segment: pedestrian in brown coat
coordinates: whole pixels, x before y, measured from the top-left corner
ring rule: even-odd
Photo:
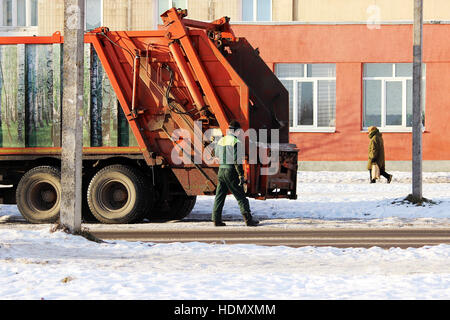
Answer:
[[[380,170],[380,175],[384,176],[387,180],[387,183],[390,183],[392,180],[392,175],[387,173],[385,170],[385,161],[384,144],[382,136],[377,127],[372,126],[368,128],[368,136],[370,140],[369,147],[368,158],[368,162],[367,169],[369,170],[370,178],[370,183],[375,183],[376,181],[375,177],[372,177],[372,168],[373,164],[377,164]]]

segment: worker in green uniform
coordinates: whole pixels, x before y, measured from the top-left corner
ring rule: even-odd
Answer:
[[[223,226],[227,225],[222,220],[222,211],[228,191],[232,193],[238,202],[241,213],[247,226],[255,226],[260,222],[252,216],[250,210],[249,202],[245,195],[244,186],[245,180],[243,166],[243,152],[243,147],[236,135],[236,131],[241,128],[240,123],[234,120],[229,123],[230,133],[220,139],[215,148],[215,155],[219,160],[218,181],[212,215],[212,220],[215,226]]]

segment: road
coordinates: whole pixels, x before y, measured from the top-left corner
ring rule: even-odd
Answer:
[[[404,219],[375,222],[353,220],[349,221],[310,219],[273,219],[263,220],[259,227],[246,227],[242,220],[228,221],[226,227],[214,227],[210,221],[202,220],[186,220],[159,223],[155,222],[124,225],[111,225],[96,223],[83,223],[82,227],[101,240],[122,240],[160,243],[179,242],[199,242],[223,244],[252,244],[270,246],[289,246],[293,247],[310,246],[330,246],[342,248],[355,247],[369,248],[375,246],[383,248],[400,247],[398,248],[418,247],[442,244],[450,244],[450,222],[447,220],[434,223],[430,220],[421,220],[421,222],[405,221]],[[50,229],[53,225],[35,225],[27,223],[21,216],[14,216],[0,223],[0,229],[33,230]]]
[[[293,247],[310,246],[330,246],[343,248],[350,247],[362,247],[367,248],[375,246],[383,248],[397,247],[402,248],[427,246],[427,245],[450,244],[450,228],[434,229],[362,229],[358,230],[352,229],[345,229],[297,230],[264,229],[252,228],[240,228],[235,230],[231,228],[225,227],[223,228],[208,229],[166,230],[94,230],[90,233],[103,240],[125,240],[161,243],[178,242],[192,242],[192,241],[223,244],[253,244],[271,246],[289,246]]]

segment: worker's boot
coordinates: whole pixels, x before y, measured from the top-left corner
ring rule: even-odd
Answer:
[[[259,224],[259,220],[253,217],[250,213],[246,213],[245,215],[244,213],[244,219],[247,226],[257,226]]]
[[[221,221],[214,221],[214,226],[218,227],[225,226],[227,225],[223,222]]]
[[[217,211],[218,210],[213,210],[212,217],[212,221],[214,225],[215,226],[217,227],[226,226],[226,224],[222,222],[222,214]],[[220,210],[219,212],[221,212]]]

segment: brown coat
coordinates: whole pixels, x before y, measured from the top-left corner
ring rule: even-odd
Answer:
[[[385,161],[384,144],[382,136],[378,129],[373,129],[369,134],[370,143],[369,144],[368,157],[368,161],[367,170],[371,170],[373,162],[377,163],[381,171],[385,171]]]

